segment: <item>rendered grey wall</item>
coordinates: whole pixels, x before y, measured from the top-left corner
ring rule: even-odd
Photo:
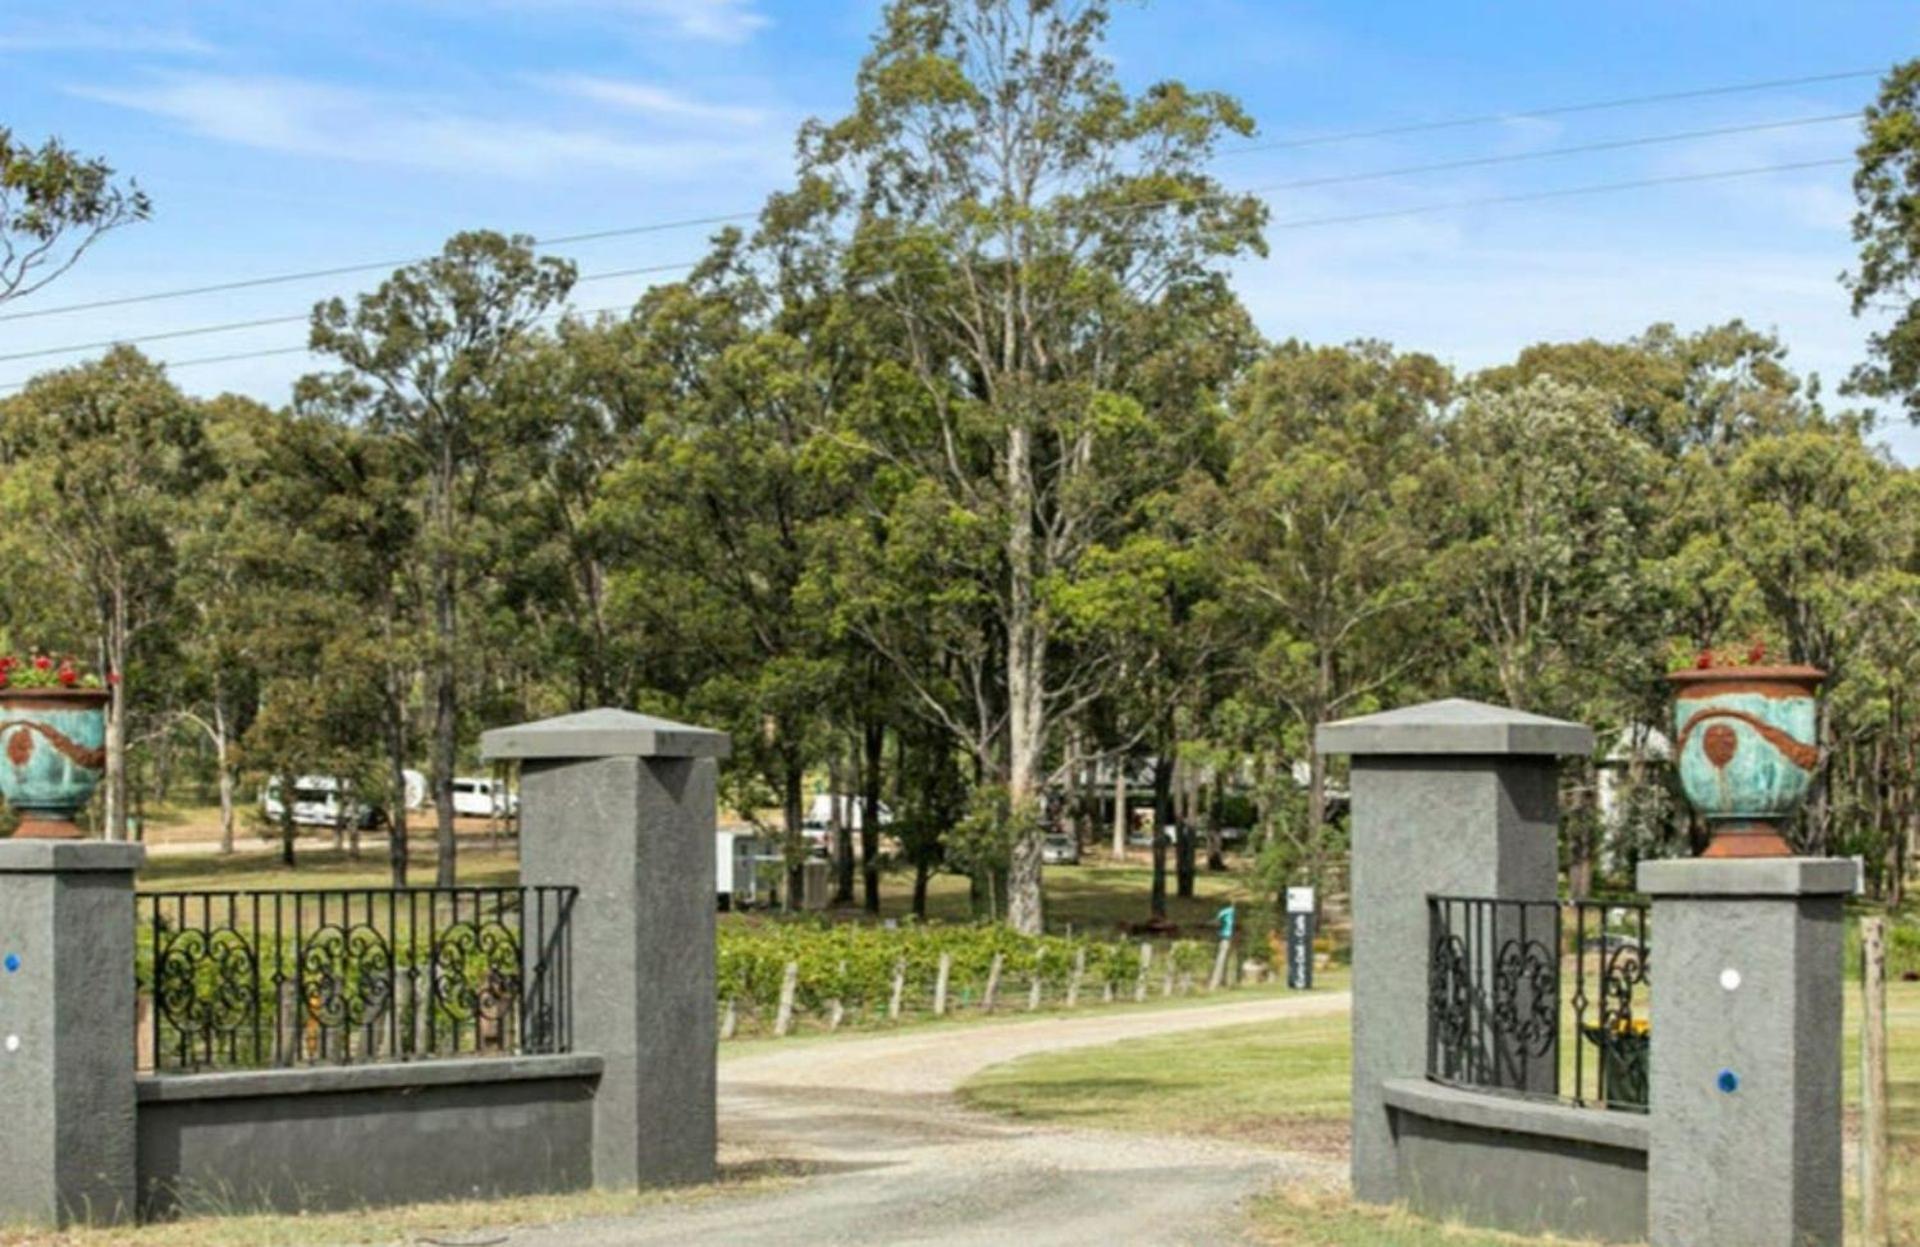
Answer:
[[[1552,1233],[1566,1237],[1614,1242],[1642,1242],[1647,1233],[1648,1118],[1636,1114],[1590,1110],[1418,1085],[1390,1089],[1401,1191],[1410,1208],[1424,1215],[1529,1234]]]
[[[532,1057],[380,1066],[146,1078],[139,1081],[138,1167],[141,1214],[149,1218],[185,1213],[337,1210],[396,1203],[562,1191],[586,1188],[592,1179],[592,1101],[597,1061],[572,1057]]]
[[[1428,894],[1537,899],[1555,896],[1557,869],[1557,760],[1551,757],[1432,756],[1356,756],[1352,764],[1353,1046],[1353,1188],[1358,1199],[1388,1203],[1400,1195],[1395,1140],[1382,1089],[1386,1079],[1423,1076],[1426,1068],[1429,957]]]
[[[527,759],[522,766],[521,866],[523,883],[578,885],[581,897],[573,915],[574,1047],[602,1055],[606,1066],[595,1105],[595,1182],[605,1188],[711,1180],[716,1171],[715,838],[716,764],[711,758],[618,756],[586,759]]]
[[[134,1133],[133,873],[144,855],[139,846],[76,841],[0,841],[0,1224],[119,1221],[133,1215]]]

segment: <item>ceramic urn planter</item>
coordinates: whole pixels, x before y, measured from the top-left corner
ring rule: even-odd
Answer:
[[[21,816],[15,838],[76,839],[84,836],[73,817],[91,796],[105,769],[105,713],[110,693],[104,688],[0,689],[0,793]]]
[[[1674,758],[1686,797],[1709,825],[1713,836],[1703,856],[1720,858],[1792,856],[1782,830],[1807,793],[1820,758],[1817,742],[1817,690],[1827,673],[1810,666],[1702,667],[1670,673],[1668,677],[1674,688]]]

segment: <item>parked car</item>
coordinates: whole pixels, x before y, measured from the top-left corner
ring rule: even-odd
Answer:
[[[477,818],[511,817],[517,815],[518,801],[517,793],[510,791],[505,782],[485,777],[457,777],[452,780],[454,810],[457,815]]]
[[[1044,864],[1053,865],[1077,865],[1080,861],[1080,851],[1077,839],[1071,834],[1055,832],[1045,835],[1042,842],[1041,857]]]
[[[371,829],[384,825],[386,815],[382,809],[353,797],[349,785],[333,776],[299,776],[294,783],[292,820],[296,825],[330,827],[338,825]],[[263,788],[261,802],[263,812],[270,821],[279,822],[284,810],[279,779],[272,779]]]

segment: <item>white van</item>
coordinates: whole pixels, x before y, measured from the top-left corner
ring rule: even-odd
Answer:
[[[518,803],[517,793],[511,792],[505,782],[486,777],[455,777],[452,782],[454,811],[458,816],[479,818],[510,817],[517,815]]]
[[[293,797],[292,820],[297,825],[330,827],[338,825],[357,826],[364,829],[378,827],[384,822],[384,813],[377,807],[352,797],[348,784],[331,776],[301,776],[296,779]],[[284,809],[279,779],[268,780],[262,792],[262,810],[269,820],[276,823],[282,818]]]

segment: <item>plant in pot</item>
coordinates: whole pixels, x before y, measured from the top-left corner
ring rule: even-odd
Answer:
[[[1703,856],[1714,858],[1783,857],[1793,853],[1782,831],[1807,794],[1821,757],[1817,742],[1818,690],[1827,673],[1807,665],[1767,665],[1765,646],[1755,643],[1741,659],[1704,651],[1690,668],[1669,673],[1674,692],[1674,758],[1684,793],[1713,833]]]
[[[0,655],[0,793],[20,816],[15,838],[71,839],[84,837],[73,817],[89,800],[105,769],[105,712],[111,692],[97,675],[83,671],[73,658],[34,652],[26,660]]]

